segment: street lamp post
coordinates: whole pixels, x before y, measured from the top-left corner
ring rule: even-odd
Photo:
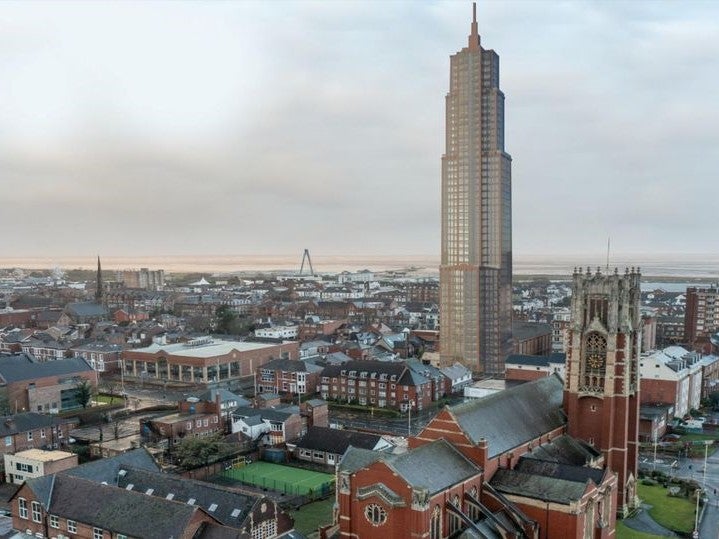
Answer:
[[[705,446],[705,450],[704,467],[703,472],[702,489],[705,490],[706,488],[706,474],[707,468],[708,452],[708,448],[713,442],[714,441],[705,440],[704,442]]]
[[[693,538],[698,539],[699,537],[698,525],[699,517],[699,504],[702,492],[702,489],[696,489],[695,493],[697,498],[696,506],[695,519],[695,523],[694,530],[692,536]]]

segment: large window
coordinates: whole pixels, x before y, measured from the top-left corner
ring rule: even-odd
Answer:
[[[430,524],[430,539],[442,539],[442,534],[441,509],[437,504],[434,509],[432,513]]]
[[[367,520],[375,526],[381,526],[386,522],[387,518],[387,513],[385,509],[380,506],[376,504],[369,504],[365,509],[364,513]]]
[[[93,527],[93,539],[103,539],[103,530],[95,527],[94,529]]]
[[[39,502],[34,501],[31,503],[32,515],[32,519],[33,521],[38,523],[42,522],[42,520],[41,507]]]
[[[76,533],[77,531],[77,525],[76,521],[68,519],[67,522],[67,531],[71,533]]]
[[[54,515],[50,515],[49,518],[49,524],[51,528],[59,529],[59,520],[58,516]]]
[[[28,517],[27,501],[23,498],[18,498],[18,513],[20,518],[27,519]]]

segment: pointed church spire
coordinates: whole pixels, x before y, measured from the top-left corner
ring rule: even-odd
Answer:
[[[473,19],[471,25],[471,32],[469,38],[469,46],[470,50],[474,50],[478,48],[480,44],[480,40],[478,32],[477,14],[476,7],[476,2],[473,2]]]
[[[101,264],[99,255],[98,254],[97,263],[97,271],[96,286],[95,299],[97,303],[102,303],[103,289],[103,285],[101,268]]]

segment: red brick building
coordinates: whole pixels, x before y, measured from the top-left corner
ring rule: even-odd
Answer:
[[[160,380],[181,381],[202,384],[237,379],[253,375],[256,368],[276,358],[297,359],[299,355],[299,346],[297,342],[287,342],[276,344],[214,340],[208,337],[181,343],[166,345],[154,344],[145,348],[124,351],[122,355],[124,360],[125,376],[154,378]]]
[[[573,291],[571,309],[571,322],[568,339],[566,384],[564,394],[564,408],[568,417],[568,434],[593,446],[602,452],[607,467],[618,474],[618,489],[617,502],[620,512],[625,514],[637,504],[636,487],[638,472],[640,386],[639,367],[641,349],[640,272],[633,268],[622,276],[615,271],[613,275],[602,275],[599,270],[595,273],[575,271],[573,275]]]
[[[512,329],[514,344],[514,354],[533,355],[542,355],[549,354],[552,350],[552,328],[551,324],[534,322],[514,321],[512,325]]]
[[[361,405],[398,409],[402,411],[424,409],[432,402],[434,393],[432,381],[413,371],[403,362],[389,362],[369,360],[359,360],[337,365],[329,365],[321,372],[320,390],[323,399],[335,399],[346,402],[356,402]]]
[[[473,530],[474,535],[535,539],[574,538],[608,539],[615,537],[616,515],[635,505],[639,416],[638,360],[641,343],[641,324],[639,314],[639,271],[630,271],[625,276],[575,273],[566,383],[555,373],[482,398],[442,409],[415,438],[409,440],[410,451],[401,457],[410,463],[416,454],[416,465],[398,468],[393,459],[350,448],[338,468],[338,489],[339,511],[334,529],[343,537],[405,536],[438,539],[455,535],[461,529]],[[444,453],[423,459],[420,450],[433,451],[440,443],[450,446],[476,468],[478,474],[459,476],[435,489],[433,485],[458,466],[456,458]],[[409,503],[414,518],[406,518]],[[428,510],[419,502],[430,499]],[[428,496],[415,495],[425,489]]]
[[[17,490],[10,500],[13,528],[25,532],[28,536],[56,537],[60,535],[83,539],[116,539],[120,537],[174,537],[178,539],[190,539],[204,536],[197,533],[203,530],[203,523],[221,526],[219,522],[199,507],[99,483],[65,474],[57,474],[28,481]]]
[[[0,358],[0,393],[13,411],[57,412],[81,407],[78,385],[84,381],[95,387],[97,383],[97,374],[83,359],[73,358],[44,362],[36,362],[33,357],[23,354]]]
[[[505,362],[505,379],[508,381],[518,381],[523,382],[535,380],[543,377],[550,376],[555,373],[563,377],[565,368],[566,356],[564,353],[553,353],[548,355],[527,355],[515,354],[508,356]]]
[[[258,392],[265,393],[311,395],[317,393],[322,368],[307,361],[276,358],[256,368],[256,387]]]
[[[340,503],[337,527],[341,537],[362,537],[389,536],[442,538],[451,536],[462,529],[472,529],[486,536],[521,537],[552,539],[559,537],[613,538],[616,503],[616,474],[604,468],[602,455],[590,446],[566,435],[566,419],[562,411],[563,383],[554,375],[497,393],[486,398],[446,407],[436,415],[418,436],[410,439],[410,451],[400,458],[352,448],[346,453],[339,467],[338,499]]]

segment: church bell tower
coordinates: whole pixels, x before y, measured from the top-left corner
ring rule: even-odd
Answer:
[[[639,268],[627,269],[622,276],[615,269],[613,274],[605,275],[598,270],[593,274],[588,267],[586,273],[575,269],[573,276],[573,286],[564,395],[564,407],[568,416],[568,434],[592,445],[604,455],[605,466],[618,475],[617,511],[625,514],[637,501],[636,492],[639,415],[639,359],[641,351],[640,278]]]

